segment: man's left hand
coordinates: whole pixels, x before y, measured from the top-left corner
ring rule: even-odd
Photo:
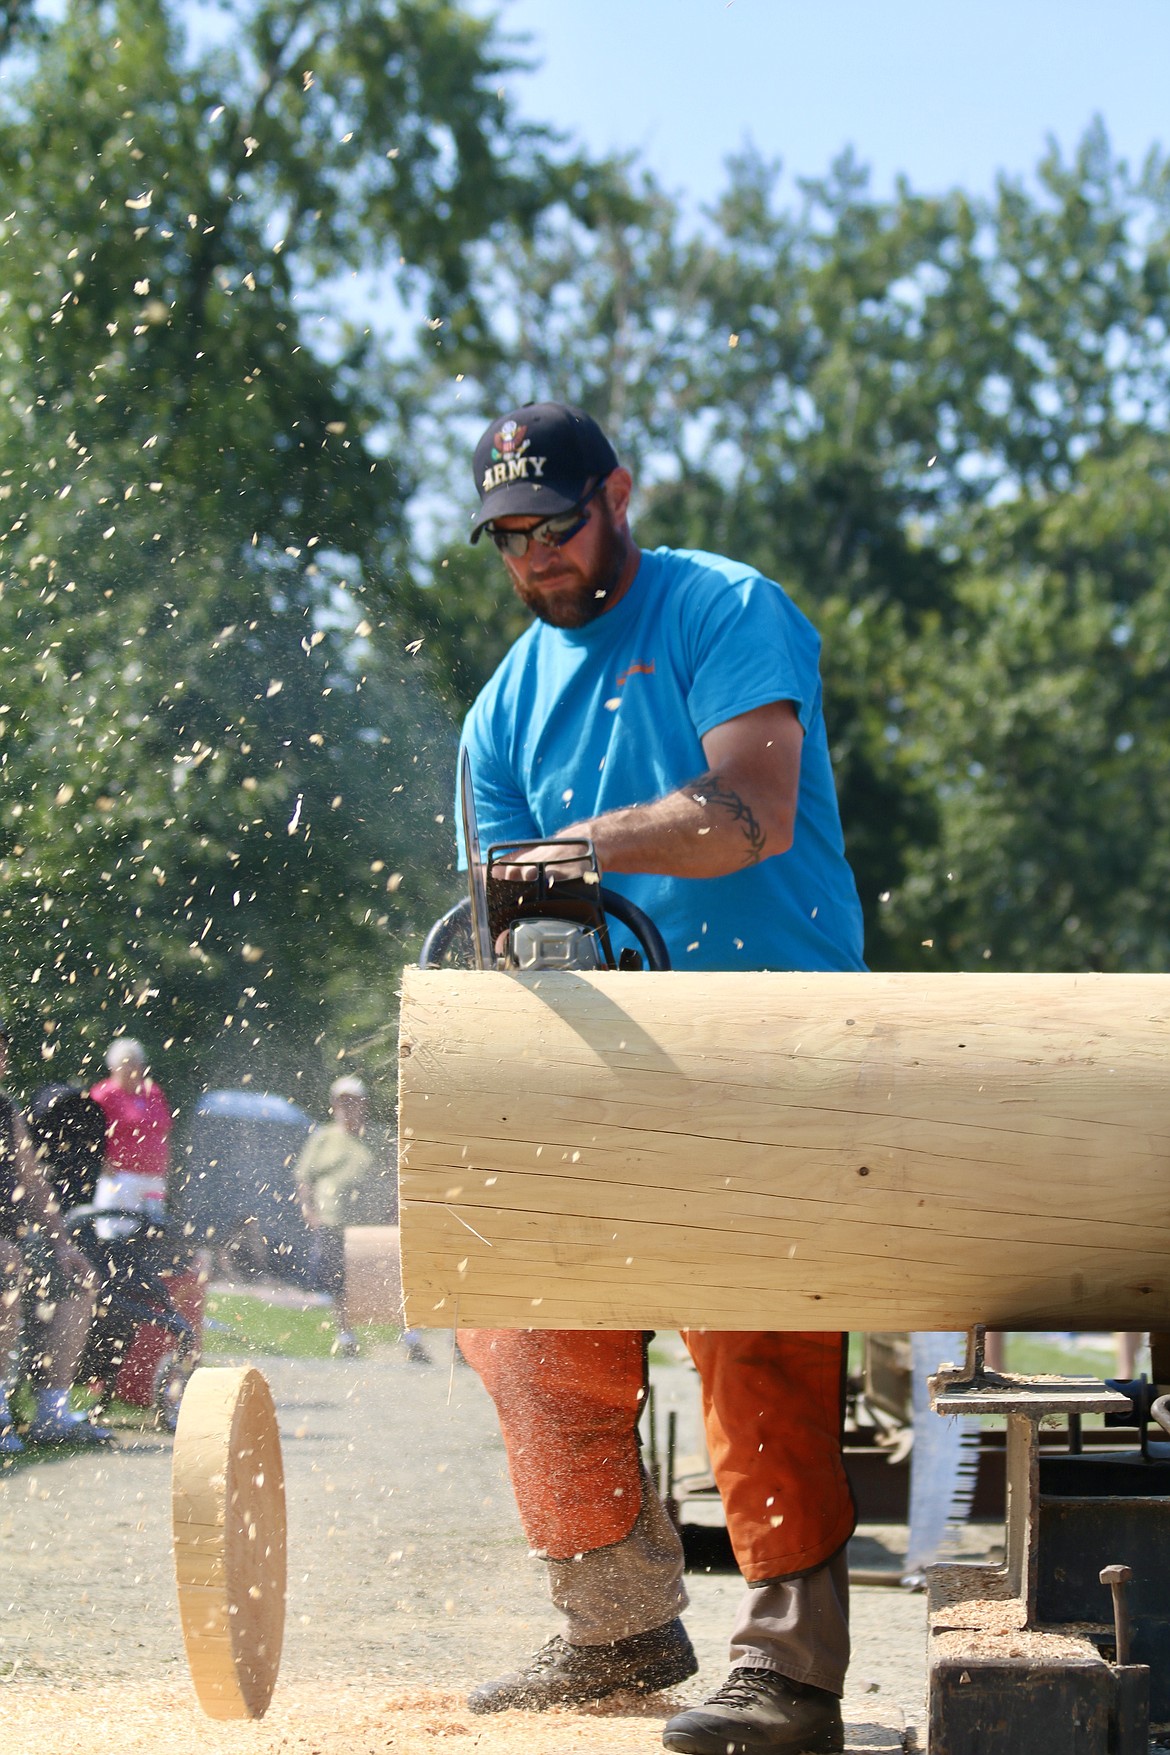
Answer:
[[[584,851],[578,856],[564,846],[565,842],[592,842],[592,824],[585,822],[567,827],[558,838],[525,849],[519,863],[494,866],[493,874],[513,882],[529,882],[535,880],[539,864],[548,864],[550,882],[593,877],[593,864]]]

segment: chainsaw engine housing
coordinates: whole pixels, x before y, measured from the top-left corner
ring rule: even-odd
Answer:
[[[529,918],[517,921],[509,928],[504,967],[517,971],[551,970],[579,971],[600,969],[606,966],[596,930],[574,922],[553,918]]]

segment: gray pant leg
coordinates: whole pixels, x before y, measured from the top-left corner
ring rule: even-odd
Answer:
[[[657,1628],[675,1619],[689,1601],[683,1581],[684,1560],[680,1539],[647,1475],[642,1471],[642,1506],[631,1533],[617,1544],[583,1553],[579,1558],[548,1561],[552,1600],[566,1618],[565,1638],[572,1645],[602,1645]]]
[[[732,1666],[771,1669],[795,1682],[811,1684],[841,1696],[850,1654],[848,1615],[848,1563],[844,1547],[829,1562],[800,1577],[748,1587],[732,1635],[730,1657]]]

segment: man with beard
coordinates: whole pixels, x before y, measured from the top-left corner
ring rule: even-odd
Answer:
[[[488,532],[518,593],[536,615],[473,705],[464,730],[484,844],[576,837],[592,841],[604,878],[648,913],[663,933],[676,969],[863,969],[860,908],[844,851],[822,712],[817,633],[779,587],[748,567],[708,553],[637,548],[627,522],[632,480],[598,424],[573,407],[547,402],[518,408],[489,426],[474,455],[480,501],[471,541]],[[639,1460],[635,1430],[645,1388],[645,1337],[642,1333],[461,1330],[460,1345],[496,1402],[523,1526],[532,1548],[548,1561],[552,1596],[566,1624],[522,1669],[474,1689],[468,1705],[479,1712],[586,1702],[628,1687],[646,1692],[679,1684],[697,1668],[679,1612],[686,1606],[680,1542]],[[843,1335],[688,1332],[683,1337],[700,1374],[707,1441],[737,1560],[749,1585],[732,1635],[730,1679],[701,1705],[672,1717],[663,1732],[667,1748],[704,1755],[741,1751],[773,1755],[843,1747],[839,1699],[849,1655],[845,1548],[855,1517],[840,1450]]]

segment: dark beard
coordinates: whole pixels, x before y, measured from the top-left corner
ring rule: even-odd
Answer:
[[[625,548],[606,506],[601,505],[597,513],[603,520],[603,539],[596,567],[590,577],[572,586],[564,584],[546,592],[533,582],[513,580],[516,591],[526,605],[538,618],[555,627],[573,629],[584,626],[599,618],[610,607],[625,564]]]

